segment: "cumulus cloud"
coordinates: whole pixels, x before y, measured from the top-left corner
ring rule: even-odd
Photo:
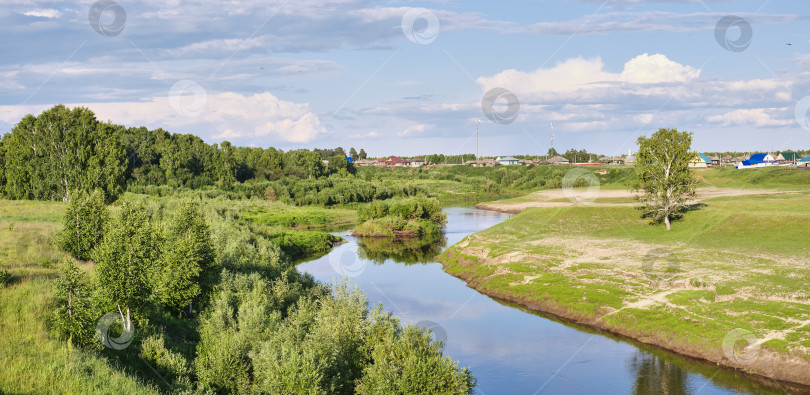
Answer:
[[[267,92],[253,95],[245,95],[229,92],[207,93],[197,98],[186,98],[173,106],[168,97],[153,97],[143,101],[99,103],[81,103],[65,104],[70,107],[85,106],[94,111],[98,119],[128,126],[144,125],[151,128],[162,128],[176,132],[197,134],[206,139],[220,140],[225,139],[237,140],[243,143],[255,143],[259,145],[267,145],[274,142],[297,143],[310,142],[327,132],[318,116],[311,111],[308,104],[282,100]],[[19,121],[23,115],[30,113],[38,114],[48,106],[0,106],[0,119],[12,125]],[[198,100],[205,105],[198,115],[192,111],[183,111],[183,106],[194,100]]]
[[[503,87],[517,94],[521,99],[538,100],[556,99],[591,100],[615,94],[616,90],[621,89],[628,93],[647,94],[651,92],[648,84],[675,83],[685,83],[699,77],[700,70],[671,60],[664,55],[644,53],[626,62],[621,73],[607,72],[601,58],[585,59],[580,57],[566,60],[550,68],[542,68],[529,72],[523,72],[512,69],[506,70],[491,77],[479,77],[476,82],[483,87],[485,91],[497,87]]]
[[[644,53],[626,61],[621,72],[610,72],[599,58],[586,59],[581,57],[568,59],[548,68],[541,68],[531,71],[505,70],[494,75],[478,77],[477,82],[484,92],[497,87],[508,89],[519,97],[521,105],[519,121],[560,121],[559,128],[574,132],[617,130],[631,130],[647,127],[682,125],[724,127],[743,125],[754,127],[781,127],[793,125],[794,121],[787,106],[794,101],[792,91],[800,86],[800,76],[784,75],[774,79],[723,80],[702,78],[700,69],[673,60],[662,54]]]

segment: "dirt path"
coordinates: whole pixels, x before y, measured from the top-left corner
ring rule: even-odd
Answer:
[[[520,199],[525,199],[525,201],[511,202],[510,201],[481,203],[475,206],[478,209],[516,214],[530,207],[567,207],[580,205],[601,206],[636,206],[638,202],[599,202],[603,199],[633,199],[637,194],[627,190],[611,190],[580,188],[574,189],[555,189],[534,192]],[[759,189],[722,188],[711,187],[698,189],[696,202],[710,198],[730,196],[775,195],[801,193],[805,191],[794,191]]]

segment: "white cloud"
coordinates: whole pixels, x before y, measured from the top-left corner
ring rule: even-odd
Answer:
[[[515,93],[523,100],[571,99],[588,100],[615,94],[617,83],[626,83],[622,89],[629,90],[637,94],[648,94],[653,91],[644,84],[653,84],[675,82],[688,82],[700,76],[700,70],[687,65],[682,65],[669,59],[665,55],[644,53],[626,62],[622,73],[613,73],[606,71],[601,58],[585,59],[580,57],[569,59],[550,68],[541,68],[531,72],[523,72],[512,69],[506,70],[491,77],[479,77],[476,82],[483,87],[485,91],[497,87],[502,87]]]
[[[775,110],[782,112],[788,110],[784,108],[776,109],[754,108],[752,109],[740,109],[718,115],[707,116],[706,119],[709,122],[722,124],[723,126],[746,125],[751,125],[759,127],[776,126],[783,126],[795,123],[794,119],[774,119],[770,113],[766,112],[766,109],[770,111]]]
[[[687,65],[682,65],[669,59],[665,56],[660,54],[649,55],[645,53],[632,59],[625,64],[623,72],[619,76],[620,81],[636,83],[686,82],[699,77],[701,71]]]
[[[416,124],[418,125],[411,126],[396,134],[401,137],[419,135],[432,128],[432,125],[422,124]]]
[[[311,112],[308,104],[296,103],[282,100],[269,93],[254,94],[249,96],[229,92],[207,93],[205,100],[205,109],[197,116],[187,116],[174,110],[167,97],[153,97],[143,101],[130,102],[86,103],[65,104],[69,107],[84,106],[93,110],[98,119],[128,126],[137,126],[144,125],[151,128],[162,128],[179,133],[191,133],[199,135],[207,140],[238,139],[245,143],[259,143],[259,145],[275,142],[304,143],[312,141],[326,132],[317,115]],[[0,119],[12,125],[18,123],[24,114],[32,113],[37,114],[50,106],[0,106]]]
[[[51,9],[35,9],[28,11],[24,12],[23,15],[35,17],[46,18],[58,18],[63,14],[59,10]]]

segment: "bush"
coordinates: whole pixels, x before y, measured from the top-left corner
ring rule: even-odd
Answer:
[[[104,204],[104,197],[102,191],[96,190],[91,194],[75,191],[71,195],[72,197],[63,216],[63,228],[56,238],[57,243],[61,248],[80,260],[89,260],[92,251],[102,238],[105,226],[109,219],[109,215]]]
[[[389,329],[381,333],[372,346],[371,355],[373,362],[366,367],[356,389],[357,394],[404,394],[419,393],[442,394],[470,394],[475,386],[475,378],[467,368],[461,369],[448,357],[442,357],[442,344],[433,341],[428,332],[409,326],[404,331],[398,328]]]
[[[70,340],[74,344],[84,346],[99,345],[96,337],[95,326],[98,315],[91,300],[90,288],[84,280],[84,273],[71,259],[66,259],[61,263],[60,274],[56,281],[56,307],[52,320],[53,328],[59,337]]]
[[[192,372],[186,359],[180,354],[167,349],[163,337],[159,335],[153,335],[144,339],[141,344],[141,357],[148,362],[162,375],[168,379],[180,383],[183,387],[191,385],[191,376]]]

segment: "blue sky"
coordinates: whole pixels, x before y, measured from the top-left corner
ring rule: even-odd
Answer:
[[[810,148],[810,131],[806,130],[810,88],[810,3],[797,1],[603,0],[425,1],[308,0],[218,1],[199,0],[81,1],[5,0],[0,11],[0,78],[0,133],[8,132],[24,113],[37,113],[57,103],[88,106],[104,121],[198,135],[211,143],[228,140],[237,145],[274,146],[284,149],[340,146],[362,148],[374,155],[475,152],[475,121],[481,119],[481,155],[544,154],[550,145],[550,122],[554,123],[556,149],[581,148],[605,154],[619,154],[635,148],[635,138],[666,126],[695,132],[693,147],[699,151]],[[482,111],[482,99],[492,88],[510,94],[494,102],[495,123]],[[719,21],[729,15],[735,23],[717,34]],[[507,97],[520,101],[508,107]]]

